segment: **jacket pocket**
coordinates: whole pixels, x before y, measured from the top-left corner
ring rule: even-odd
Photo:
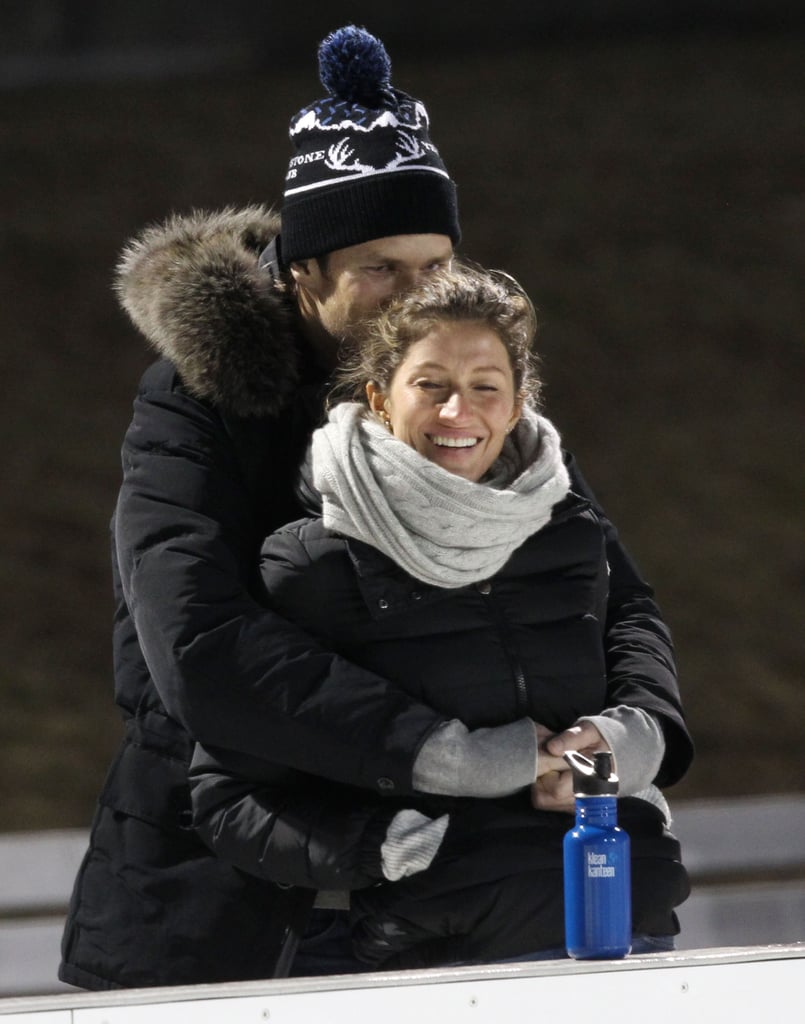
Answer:
[[[101,805],[166,829],[186,832],[192,826],[192,815],[187,777],[187,766],[184,761],[147,747],[127,738],[111,768],[99,800]]]

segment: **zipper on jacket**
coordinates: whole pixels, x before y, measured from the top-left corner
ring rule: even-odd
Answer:
[[[513,668],[515,676],[515,691],[516,709],[525,715],[528,711],[527,686],[522,668],[519,663],[514,663]]]
[[[490,600],[494,585],[489,581],[482,581],[476,585],[476,590],[489,601],[490,616],[502,639],[504,651],[513,677],[515,693],[515,710],[524,715],[529,714],[527,685],[523,668],[514,655],[513,645],[510,641],[511,634],[504,616],[500,615],[495,599]]]

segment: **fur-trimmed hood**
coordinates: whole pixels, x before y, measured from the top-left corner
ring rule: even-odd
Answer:
[[[238,210],[229,208],[216,212],[197,211],[146,229],[125,247],[116,271],[115,290],[127,314],[157,352],[172,362],[190,393],[238,416],[276,415],[295,393],[299,377],[299,350],[293,306],[267,270],[258,267],[259,255],[279,230],[279,217],[266,207],[253,206]]]

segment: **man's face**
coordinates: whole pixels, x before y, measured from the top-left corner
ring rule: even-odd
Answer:
[[[426,275],[449,264],[452,258],[452,245],[450,237],[434,234],[392,236],[333,251],[323,267],[318,261],[311,259],[292,264],[291,271],[296,283],[300,309],[309,326],[319,334],[323,332],[338,343],[352,341],[357,324],[390,300],[393,296],[414,286]]]

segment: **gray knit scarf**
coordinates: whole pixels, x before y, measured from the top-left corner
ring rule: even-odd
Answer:
[[[567,495],[569,484],[558,433],[549,420],[526,408],[482,483],[471,482],[440,467],[397,439],[360,403],[342,403],[331,410],[328,423],[314,433],[312,447],[313,481],[323,497],[323,523],[330,529],[365,542],[382,551],[410,575],[426,583],[443,588],[458,588],[493,576],[524,541],[549,521],[553,507]]]

